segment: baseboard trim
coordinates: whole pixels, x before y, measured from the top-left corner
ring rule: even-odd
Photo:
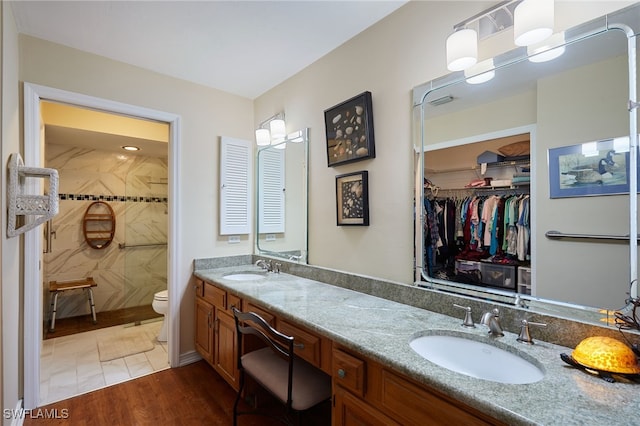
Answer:
[[[179,366],[184,366],[198,361],[202,359],[202,357],[194,350],[185,353],[181,353],[179,359]]]

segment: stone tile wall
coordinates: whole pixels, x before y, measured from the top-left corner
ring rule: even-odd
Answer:
[[[50,303],[49,282],[76,280],[91,276],[99,285],[93,290],[97,312],[151,304],[154,293],[167,288],[167,159],[95,150],[55,144],[46,144],[46,167],[58,169],[60,179],[60,212],[53,220],[53,229],[56,233],[52,245],[53,251],[43,255],[44,318],[49,318]],[[82,229],[83,217],[88,206],[97,200],[109,203],[116,216],[116,230],[113,242],[104,249],[91,249],[85,241]],[[90,313],[86,294],[79,290],[65,292],[59,295],[57,319]],[[119,249],[119,244],[133,245],[162,243],[164,245]]]

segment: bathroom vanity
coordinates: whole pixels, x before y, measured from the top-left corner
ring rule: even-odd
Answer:
[[[256,312],[282,332],[295,337],[295,354],[332,376],[334,388],[333,425],[361,424],[382,425],[409,424],[432,424],[439,422],[470,425],[500,425],[505,424],[440,392],[389,368],[357,351],[333,341],[327,336],[304,327],[297,318],[289,318],[284,314],[278,314],[276,307],[271,307],[236,288],[243,285],[243,280],[238,280],[236,286],[226,287],[226,278],[202,278],[203,274],[196,274],[196,350],[234,389],[238,389],[239,373],[236,364],[237,338],[231,307]],[[270,281],[286,276],[270,275]]]
[[[637,397],[637,385],[626,383],[609,383],[568,366],[560,360],[560,353],[570,353],[572,349],[538,340],[533,329],[534,346],[516,342],[517,334],[506,331],[504,337],[490,338],[484,326],[467,329],[461,327],[462,319],[440,314],[322,282],[294,275],[296,267],[292,265],[290,273],[267,273],[251,264],[223,267],[209,267],[205,264],[197,265],[194,271],[196,283],[196,346],[199,353],[236,389],[238,374],[234,366],[236,345],[230,306],[260,313],[280,330],[293,335],[303,344],[299,355],[333,377],[333,424],[472,424],[519,424],[570,425],[635,424],[640,407]],[[538,366],[544,373],[542,380],[527,384],[509,384],[479,379],[451,371],[426,360],[410,348],[409,343],[415,337],[431,333],[454,334],[485,342],[516,354]],[[479,320],[481,312],[475,312],[475,320]],[[229,279],[234,276],[248,279]],[[365,278],[354,276],[354,281]]]

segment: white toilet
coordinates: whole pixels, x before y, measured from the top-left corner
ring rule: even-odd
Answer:
[[[157,340],[161,342],[167,342],[167,326],[166,315],[168,308],[168,290],[164,290],[154,294],[154,299],[152,303],[152,306],[155,312],[163,315],[164,317],[162,326],[158,336],[157,335]]]

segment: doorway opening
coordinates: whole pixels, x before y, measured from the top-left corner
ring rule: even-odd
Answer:
[[[100,308],[125,309],[160,292],[162,286],[168,295],[166,303],[167,341],[164,347],[170,366],[178,366],[179,342],[178,305],[176,283],[177,260],[170,255],[178,251],[177,215],[179,202],[174,196],[180,174],[177,172],[180,116],[130,105],[27,83],[24,85],[24,100],[25,100],[24,140],[25,139],[25,160],[28,164],[52,166],[56,161],[64,164],[87,161],[82,168],[104,173],[97,178],[79,178],[83,171],[74,170],[66,184],[62,178],[60,192],[61,207],[63,200],[66,204],[61,212],[76,210],[56,226],[55,219],[49,228],[58,239],[43,239],[42,229],[25,234],[25,383],[24,409],[33,409],[43,403],[39,389],[41,378],[41,357],[48,355],[42,339],[49,324],[51,308],[46,297],[49,292],[49,281],[72,281],[89,275],[80,258],[73,259],[74,248],[64,253],[64,246],[75,246],[75,252],[84,251],[94,265],[100,264],[97,259],[107,259],[102,266],[120,263],[121,273],[99,267],[92,274],[99,287],[94,287],[97,322],[100,323]],[[62,108],[76,108],[83,113],[109,115],[111,118],[131,120],[134,118],[146,124],[163,124],[166,142],[162,148],[166,156],[129,156],[129,169],[137,172],[120,178],[109,177],[104,171],[116,166],[120,155],[121,166],[127,163],[121,146],[146,143],[144,138],[120,135],[117,143],[123,145],[112,147],[100,140],[101,135],[86,138],[87,129],[75,129],[76,134],[84,134],[84,139],[92,139],[97,146],[73,146],[73,144],[54,143],[47,145],[47,133],[55,136],[62,124],[46,124],[46,110],[49,104]],[[67,227],[77,227],[84,205],[95,201],[93,198],[116,207],[122,227],[121,234],[126,234],[119,243],[115,238],[111,254],[105,255],[102,250],[80,249],[81,244],[87,242],[61,237]],[[63,318],[90,309],[82,291],[69,292],[68,299],[58,305]],[[152,331],[145,332],[145,336],[157,337],[162,323],[151,318],[135,320],[127,325],[143,324]],[[39,267],[48,255],[42,251],[49,245],[45,241],[53,241],[52,261],[43,268]],[[158,241],[137,241],[142,234]],[[62,261],[55,259],[55,245],[57,244]],[[140,218],[142,213],[152,213],[154,217]],[[139,251],[128,259],[125,252]],[[107,380],[105,386],[122,380]],[[120,179],[122,192],[115,189]],[[96,330],[104,334],[111,329]],[[98,290],[102,281],[102,296]],[[141,184],[146,193],[140,194]],[[157,229],[143,229],[146,225]],[[68,134],[63,139],[74,139]],[[110,166],[108,157],[113,156]],[[79,236],[72,230],[70,235]],[[140,284],[132,288],[132,283]]]

